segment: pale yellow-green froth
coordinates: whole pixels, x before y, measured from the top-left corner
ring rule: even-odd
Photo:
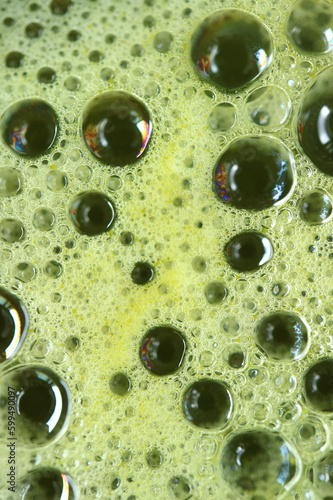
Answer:
[[[332,356],[333,301],[331,244],[332,220],[320,226],[308,226],[299,215],[299,201],[303,194],[317,186],[332,194],[332,179],[318,171],[302,152],[297,139],[297,117],[302,98],[318,73],[332,62],[332,54],[320,57],[296,52],[286,36],[286,20],[292,4],[285,0],[275,2],[178,0],[74,1],[70,12],[62,16],[52,15],[47,1],[31,12],[28,1],[15,0],[1,8],[1,69],[0,114],[16,100],[37,96],[52,105],[59,119],[59,135],[52,151],[35,159],[20,158],[0,142],[0,166],[19,170],[23,187],[18,194],[0,198],[0,217],[20,220],[25,228],[25,239],[12,243],[0,240],[0,282],[26,303],[31,324],[24,345],[14,361],[2,364],[3,371],[16,364],[40,364],[54,370],[68,385],[73,403],[68,428],[60,440],[35,450],[18,450],[18,479],[34,466],[51,466],[69,474],[78,486],[81,499],[174,499],[169,483],[174,477],[183,478],[192,490],[178,498],[235,500],[234,489],[223,479],[220,464],[222,451],[230,436],[255,428],[278,432],[296,450],[297,474],[286,499],[320,499],[307,474],[312,463],[333,448],[330,414],[314,411],[303,399],[303,373],[319,358]],[[254,89],[273,84],[284,90],[292,103],[291,115],[281,128],[268,134],[283,142],[295,159],[296,186],[284,204],[258,212],[234,209],[218,200],[212,191],[212,173],[217,158],[231,141],[239,137],[266,133],[248,117],[246,100]],[[197,77],[190,62],[191,33],[204,18],[220,8],[240,8],[257,16],[273,35],[274,55],[270,68],[241,92],[226,93]],[[82,111],[90,100],[106,90],[120,90],[133,93],[147,105],[154,126],[148,152],[133,165],[112,168],[100,162],[86,149],[81,132]],[[294,311],[306,320],[310,329],[309,351],[299,361],[279,363],[268,359],[254,343],[255,324],[268,313],[281,310]],[[204,377],[224,382],[230,388],[234,407],[229,424],[221,430],[202,430],[187,422],[182,411],[183,393],[189,385]],[[140,361],[139,348],[144,335],[152,326],[172,325],[184,334],[187,348],[183,364],[177,373],[164,377],[153,376]],[[117,219],[109,232],[95,238],[79,234],[70,221],[69,206],[77,194],[89,190],[99,190],[113,201]],[[222,249],[231,237],[244,230],[259,230],[271,239],[274,249],[273,259],[256,273],[237,273],[228,264]],[[215,106],[225,101],[236,106],[236,124],[223,132],[209,127],[209,117]],[[155,278],[145,286],[134,285],[130,276],[135,262],[147,261],[155,268]],[[220,280],[228,288],[227,298],[219,304],[209,304],[204,294],[207,283]],[[128,396],[121,397],[112,393],[108,382],[117,371],[128,375],[132,385]],[[56,221],[49,231],[38,230],[33,223],[34,213],[41,207],[51,209]],[[161,54],[153,48],[156,34],[168,30],[174,38],[169,51]],[[14,269],[24,261],[35,267],[37,276],[25,282],[16,278]],[[57,73],[54,84],[41,84],[36,80],[39,68],[50,65]],[[15,69],[4,66],[7,53],[17,49],[25,55],[22,67]],[[236,347],[245,353],[245,366],[237,370],[228,366],[228,356]],[[44,28],[41,38],[27,40],[23,29],[31,21],[39,21]],[[51,191],[49,174],[58,171],[67,176],[67,186]],[[54,280],[45,273],[45,264],[52,259],[61,264],[63,273]],[[146,453],[157,448],[163,457],[160,468],[148,468]],[[315,436],[308,441],[299,437],[299,428],[314,421]],[[127,230],[135,236],[133,245],[121,245],[120,235]],[[69,30],[78,29],[82,36],[75,43],[66,39]],[[88,60],[92,50],[99,50],[104,56],[98,64]],[[74,335],[81,343],[74,352],[69,349],[67,340]],[[140,43],[145,51],[141,57],[131,55],[132,46]],[[1,498],[17,498],[6,493],[5,481],[0,479]],[[6,455],[1,453],[1,470],[7,470]],[[2,23],[8,16],[16,21],[10,28]],[[113,44],[104,41],[107,34],[116,35]],[[113,479],[120,478],[120,487],[111,489]],[[225,326],[239,322],[235,332]],[[253,492],[244,497],[255,500]],[[268,489],[266,500],[272,500]]]

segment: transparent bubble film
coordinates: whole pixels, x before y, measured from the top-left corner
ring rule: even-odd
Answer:
[[[262,1],[238,0],[14,0],[0,3],[1,62],[0,123],[0,455],[0,498],[6,500],[132,500],[153,499],[170,500],[327,500],[333,498],[333,89],[333,0]],[[8,491],[8,404],[14,405],[16,421],[16,492]]]

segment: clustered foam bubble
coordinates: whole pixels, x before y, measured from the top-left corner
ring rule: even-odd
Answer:
[[[0,149],[1,168],[14,168],[22,181],[18,190],[12,181],[0,200],[1,217],[22,222],[24,238],[11,242],[0,239],[1,285],[16,294],[26,306],[31,321],[27,337],[15,360],[4,366],[5,371],[17,364],[37,364],[53,369],[67,384],[73,401],[68,430],[58,442],[32,451],[18,448],[18,477],[37,466],[55,467],[71,476],[79,487],[81,498],[219,498],[234,499],[233,490],[221,473],[221,453],[227,441],[236,434],[254,429],[276,431],[295,447],[299,479],[287,498],[302,498],[313,489],[306,470],[332,448],[330,416],[307,406],[303,399],[303,374],[317,359],[332,355],[332,221],[314,227],[302,219],[299,204],[303,194],[318,187],[330,193],[332,179],[318,171],[297,145],[297,113],[306,89],[322,69],[332,62],[332,55],[310,56],[293,48],[285,34],[290,2],[282,0],[274,7],[270,2],[206,1],[155,1],[74,2],[68,14],[52,14],[48,4],[11,4],[2,9],[2,59],[0,111],[25,96],[43,99],[58,113],[59,134],[51,152],[32,160],[16,156],[2,143]],[[220,203],[212,191],[212,170],[224,147],[239,137],[263,134],[266,126],[248,115],[255,88],[275,86],[292,101],[291,116],[268,133],[281,141],[293,153],[297,181],[292,196],[280,206],[253,213]],[[220,8],[241,8],[263,21],[273,37],[274,53],[270,68],[246,89],[229,94],[197,78],[190,61],[189,46],[192,33],[205,17]],[[83,112],[89,101],[108,89],[132,93],[145,103],[152,117],[153,132],[147,154],[136,163],[123,168],[103,165],[86,149],[81,132]],[[310,324],[310,350],[299,360],[280,362],[267,358],[255,344],[254,328],[265,315],[283,310],[296,312]],[[225,383],[232,396],[234,412],[223,430],[194,428],[182,415],[183,394],[195,381],[208,378]],[[186,352],[179,372],[159,378],[149,373],[140,360],[139,344],[149,329],[164,324],[175,326],[186,338]],[[68,215],[71,202],[80,192],[98,190],[112,200],[118,217],[109,232],[94,238],[77,233]],[[225,244],[242,231],[260,231],[272,241],[274,257],[259,270],[246,274],[231,269],[224,254]],[[154,268],[154,279],[143,287],[134,284],[130,275],[137,262],[149,262]],[[211,123],[217,106],[223,102],[233,106],[236,124],[220,128]],[[110,381],[119,372],[131,380],[131,390],[123,398],[110,390]],[[210,303],[205,292],[208,283],[221,281],[229,292],[221,302]],[[37,37],[26,37],[26,26],[33,22],[38,22],[44,29]],[[244,352],[244,360],[239,369],[229,365],[230,354]],[[6,56],[14,50],[24,55],[15,66],[6,65]],[[133,233],[133,243],[124,245],[123,232]],[[40,77],[44,67],[51,67],[53,77]],[[40,210],[49,210],[41,222]]]

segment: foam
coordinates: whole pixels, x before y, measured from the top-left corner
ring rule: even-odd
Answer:
[[[167,483],[174,477],[184,477],[190,486],[193,499],[234,498],[232,490],[223,482],[220,467],[221,450],[231,434],[256,427],[280,431],[302,457],[301,477],[288,498],[312,490],[305,469],[333,445],[329,415],[316,413],[302,402],[302,374],[317,358],[332,355],[331,318],[332,288],[328,238],[332,231],[332,222],[311,227],[300,219],[297,202],[304,193],[317,186],[330,191],[333,180],[316,170],[297,143],[295,122],[302,96],[320,70],[333,61],[331,55],[308,57],[293,49],[284,33],[290,2],[281,0],[271,8],[270,2],[200,0],[156,2],[150,7],[140,0],[116,2],[96,1],[75,2],[69,15],[52,16],[47,2],[34,12],[17,0],[3,8],[2,18],[13,16],[14,27],[3,27],[0,112],[13,102],[26,96],[43,98],[56,110],[61,130],[52,152],[32,161],[17,157],[0,143],[0,166],[17,168],[23,177],[20,194],[0,199],[1,217],[20,219],[26,231],[25,240],[10,245],[0,241],[1,284],[15,293],[27,306],[31,324],[24,344],[14,362],[0,367],[7,370],[13,364],[40,364],[52,368],[68,385],[73,402],[68,431],[56,444],[33,451],[19,450],[18,463],[20,478],[34,465],[53,466],[69,474],[80,488],[80,498],[173,498]],[[274,83],[286,92],[292,103],[292,115],[285,127],[269,134],[283,141],[294,155],[297,183],[291,198],[280,206],[253,213],[222,204],[212,193],[212,170],[223,148],[238,136],[263,133],[247,116],[246,99],[253,89]],[[272,65],[258,80],[241,92],[226,94],[198,79],[190,64],[189,49],[191,34],[201,20],[216,9],[238,7],[256,15],[272,33],[275,48]],[[147,154],[133,166],[110,168],[94,159],[85,146],[80,131],[82,111],[91,98],[108,89],[129,91],[145,102],[152,116],[153,134]],[[253,331],[258,319],[275,310],[292,310],[308,320],[311,342],[307,356],[291,363],[278,363],[265,358],[255,345]],[[230,388],[235,408],[229,425],[221,431],[202,431],[191,426],[181,414],[182,393],[191,383],[205,376],[224,381]],[[152,376],[139,361],[139,344],[148,328],[169,323],[183,332],[188,344],[183,365],[177,374],[161,378]],[[113,200],[118,217],[110,232],[92,239],[76,233],[68,214],[69,204],[78,193],[96,188]],[[259,230],[271,238],[275,251],[272,261],[255,273],[243,274],[232,271],[223,255],[223,247],[232,236],[246,229]],[[227,101],[236,107],[237,119],[233,128],[220,134],[207,125],[213,107]],[[326,429],[324,445],[312,452],[296,436],[300,425],[313,415],[319,433]],[[130,273],[137,261],[149,261],[156,269],[155,279],[145,287],[136,286],[131,282]],[[40,206],[52,208],[57,221],[51,230],[43,233],[33,226],[32,215]],[[208,304],[204,294],[206,283],[220,279],[229,290],[227,298],[219,305]],[[129,375],[133,388],[124,399],[113,394],[109,387],[110,377],[119,371]],[[239,370],[230,368],[225,353],[236,343],[247,353],[245,367]],[[37,276],[26,284],[16,280],[12,271],[19,262],[29,262],[37,268]],[[174,34],[171,50],[164,55],[153,49],[154,36],[163,30]],[[59,170],[67,174],[68,185],[57,193],[47,188],[47,174]],[[16,69],[5,68],[4,57],[11,50],[21,50],[25,55],[23,67]],[[45,28],[40,39],[25,39],[24,26],[31,21],[39,21]],[[38,84],[37,71],[46,64],[56,71],[55,84]],[[163,463],[158,469],[149,469],[144,455],[155,447],[162,453]],[[49,278],[42,270],[49,259],[62,264],[63,272],[58,279]],[[220,324],[228,317],[237,318],[241,327],[236,335],[228,335]],[[291,286],[289,294],[281,298],[272,295],[272,287],[281,280]],[[80,89],[69,92],[63,85],[68,76],[80,79]],[[132,246],[121,245],[119,238],[123,230],[135,234]],[[72,335],[80,339],[80,346],[74,353],[69,350],[65,340]],[[207,260],[207,270],[200,273],[191,264],[198,256]],[[90,50],[100,50],[105,58],[97,64],[89,61]],[[67,41],[66,34],[72,29],[79,29],[83,36],[76,42]],[[289,421],[281,409],[287,403],[299,410]],[[145,51],[142,57],[131,56],[131,46],[141,44]],[[110,178],[117,174],[122,184],[116,191],[109,188]],[[144,27],[143,19],[150,14],[157,20],[153,28]],[[293,383],[275,384],[276,377],[289,377],[292,372]],[[90,167],[91,178],[83,180],[77,172]],[[146,87],[158,84],[159,91],[148,98]],[[103,81],[99,73],[109,67],[112,78]],[[300,64],[307,60],[312,66],[305,77]],[[113,492],[110,483],[119,476],[122,484]],[[201,362],[206,351],[212,352],[210,364]],[[106,34],[116,35],[113,45],[105,42]],[[180,14],[187,6],[193,10],[188,18]],[[251,380],[249,370],[258,369],[259,376]],[[46,339],[49,347],[41,358],[39,348],[43,351]],[[182,198],[182,207],[174,204],[175,198]],[[318,248],[313,254],[307,250],[311,244]],[[75,242],[72,249],[65,247],[68,240]],[[213,91],[213,98],[206,97],[205,90]],[[125,59],[129,67],[120,67]]]

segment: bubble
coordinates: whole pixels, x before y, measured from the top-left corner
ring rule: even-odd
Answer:
[[[28,314],[26,308],[17,297],[0,286],[0,362],[1,362],[14,357],[20,348],[25,338],[29,323]]]
[[[49,231],[53,226],[55,222],[55,216],[53,212],[49,209],[47,208],[39,208],[35,213],[33,217],[33,225],[34,225],[36,229],[38,229],[42,231]]]
[[[80,341],[77,337],[71,336],[66,339],[66,345],[69,351],[74,352],[80,347]]]
[[[74,42],[80,39],[82,35],[81,32],[75,29],[71,30],[70,30],[67,35],[67,39],[72,42]]]
[[[289,117],[291,110],[291,102],[289,97],[285,91],[276,86],[271,85],[258,88],[251,92],[248,97],[246,103],[246,111],[251,121],[265,130],[271,132],[280,129],[286,122]]]
[[[31,264],[27,262],[21,262],[14,268],[13,273],[14,277],[25,283],[32,280],[36,275],[37,272],[35,267]]]
[[[48,84],[53,83],[56,79],[56,74],[55,70],[49,67],[44,67],[40,69],[37,74],[37,78],[40,83],[44,83]]]
[[[134,237],[132,233],[130,232],[122,232],[120,235],[120,242],[125,246],[129,246],[133,244],[134,242]]]
[[[309,224],[314,225],[321,224],[327,222],[331,218],[333,211],[333,203],[331,199],[327,193],[323,190],[319,189],[315,189],[305,194],[301,199],[299,203],[300,214],[302,219]]]
[[[325,359],[314,364],[306,373],[304,378],[305,392],[307,399],[313,408],[320,411],[329,412],[333,412],[333,359]]]
[[[68,423],[71,403],[69,393],[67,386],[56,374],[46,367],[33,365],[31,366],[19,366],[10,372],[7,381],[10,387],[15,387],[17,396],[16,407],[17,414],[16,419],[16,435],[20,443],[24,447],[30,447],[43,446],[52,441],[59,438],[65,431]]]
[[[62,265],[58,262],[54,260],[51,260],[47,262],[44,268],[44,270],[47,275],[52,278],[58,278],[62,273]]]
[[[3,140],[15,153],[24,156],[36,157],[47,152],[52,146],[56,138],[58,127],[58,121],[55,113],[51,106],[44,101],[39,99],[26,99],[14,103],[6,109],[1,118],[1,132]]]
[[[230,352],[227,359],[230,367],[233,368],[237,369],[242,368],[245,364],[245,354],[242,350],[234,348]]]
[[[20,192],[21,188],[21,176],[19,172],[12,168],[1,167],[0,170],[0,197],[14,196]]]
[[[25,34],[28,38],[32,39],[41,37],[42,34],[44,29],[42,25],[40,23],[34,22],[30,22],[25,28]]]
[[[83,135],[86,145],[93,155],[107,164],[114,166],[123,166],[130,163],[134,163],[146,150],[151,134],[152,128],[152,124],[149,113],[145,105],[134,96],[125,92],[117,91],[108,91],[97,96],[88,104],[83,113],[82,130]]]
[[[238,271],[253,271],[258,269],[271,260],[273,256],[273,247],[271,241],[267,237],[260,233],[254,232],[244,232],[238,234],[227,243],[224,250],[228,262],[232,268]]]
[[[24,55],[20,52],[16,51],[10,51],[6,56],[5,61],[6,67],[11,68],[18,68],[22,66],[23,64],[24,59]]]
[[[312,469],[312,481],[316,488],[317,488],[321,495],[328,495],[332,494],[333,488],[333,451],[329,451],[326,455],[319,459],[313,464]]]
[[[333,76],[333,66],[330,66],[319,74],[315,82],[310,88],[306,94],[300,109],[298,120],[298,136],[300,144],[306,154],[319,170],[329,175],[333,176],[333,91],[331,87],[331,83]]]
[[[115,74],[114,75],[114,70],[108,67],[105,67],[104,69],[103,67],[100,73],[100,76],[102,80],[107,81],[114,78]]]
[[[316,452],[323,448],[327,441],[327,429],[319,418],[309,415],[304,418],[298,426],[296,436],[295,434],[297,445],[302,449],[311,453]]]
[[[153,43],[155,50],[161,53],[166,53],[170,50],[173,40],[173,35],[167,31],[163,31],[156,34],[154,38],[154,42]]]
[[[288,199],[294,189],[294,164],[292,155],[283,144],[272,138],[259,136],[257,137],[247,137],[236,139],[226,148],[217,161],[213,174],[213,188],[220,201],[230,204],[238,208],[253,209],[260,210],[281,204]]]
[[[297,314],[290,312],[277,312],[264,317],[256,326],[256,338],[258,343],[268,356],[276,360],[293,360],[298,359],[306,353],[309,346],[309,327]]]
[[[61,472],[56,469],[42,467],[29,471],[20,483],[19,491],[21,500],[35,500],[39,499],[58,500],[78,500],[78,491],[74,482],[70,476]]]
[[[131,277],[134,283],[138,285],[144,285],[151,281],[154,277],[155,272],[153,266],[147,262],[140,262],[136,263],[131,273]]]
[[[194,258],[192,262],[192,268],[197,272],[201,273],[206,271],[208,267],[208,263],[206,259],[203,257],[198,256]]]
[[[72,76],[68,76],[64,82],[64,86],[67,90],[72,91],[76,91],[80,89],[81,84],[79,78]]]
[[[214,380],[202,379],[194,383],[186,389],[183,399],[183,412],[186,418],[195,426],[206,429],[211,429],[222,428],[227,424],[231,417],[233,406],[231,394],[229,390],[224,384]]]
[[[51,191],[56,192],[63,190],[67,186],[68,182],[68,179],[65,173],[66,172],[58,171],[60,170],[56,170],[49,173],[46,180],[47,186]]]
[[[191,488],[186,478],[180,477],[175,477],[169,481],[169,489],[173,497],[179,499],[184,500],[188,499],[191,492]]]
[[[233,90],[244,86],[257,78],[270,65],[273,54],[273,46],[270,34],[264,25],[254,16],[236,9],[218,11],[210,15],[200,24],[192,35],[191,44],[191,58],[197,74],[204,79],[212,82],[222,89]]]
[[[8,243],[12,243],[20,241],[24,238],[24,228],[21,222],[14,219],[3,219],[0,223],[0,235],[1,239],[2,239]]]
[[[90,52],[88,57],[90,62],[98,63],[99,62],[103,60],[105,56],[104,55],[103,53],[98,50],[94,50]]]
[[[221,131],[226,131],[231,129],[234,125],[236,121],[236,109],[234,105],[226,102],[225,103],[221,103],[214,107],[210,113],[209,118],[208,117],[210,127],[214,130]]]
[[[210,304],[218,304],[225,300],[228,294],[228,291],[224,284],[220,282],[216,281],[207,284],[205,288],[205,296],[207,300]]]
[[[322,0],[300,0],[293,5],[290,12],[287,23],[287,34],[296,47],[302,51],[319,54],[326,53],[332,50],[333,44],[333,6]]]
[[[111,391],[115,394],[119,396],[124,396],[129,393],[129,392],[131,388],[131,382],[130,380],[125,374],[121,373],[116,373],[111,379],[109,384],[110,386]]]
[[[50,8],[52,13],[56,15],[62,15],[66,14],[69,10],[72,4],[72,0],[52,0],[50,4]]]
[[[155,26],[156,22],[155,18],[153,16],[149,15],[150,16],[146,16],[143,20],[143,23],[144,27],[151,28]]]
[[[163,458],[161,454],[158,449],[154,448],[153,449],[146,453],[146,460],[149,467],[153,469],[159,468],[162,464],[163,460]]]
[[[297,472],[297,467],[296,458],[293,451],[288,444],[278,435],[270,432],[258,430],[238,434],[231,438],[224,447],[222,454],[222,470],[224,479],[234,488],[240,492],[241,491],[268,495],[268,498],[274,498],[279,495],[295,476]]]
[[[140,57],[144,54],[145,50],[143,46],[140,44],[134,44],[131,48],[130,52],[132,56],[136,57]]]
[[[186,348],[186,344],[184,339],[180,332],[172,327],[168,326],[160,326],[149,330],[141,342],[140,351],[140,357],[146,369],[159,376],[175,373],[181,367],[184,357]]]
[[[237,319],[232,317],[228,317],[221,321],[221,326],[225,332],[232,336],[237,336],[238,333],[240,329],[240,325]]]
[[[70,208],[70,216],[73,223],[77,230],[83,234],[91,236],[101,234],[110,230],[114,221],[115,216],[115,212],[112,201],[102,193],[95,191],[87,191],[78,195],[72,202]]]

